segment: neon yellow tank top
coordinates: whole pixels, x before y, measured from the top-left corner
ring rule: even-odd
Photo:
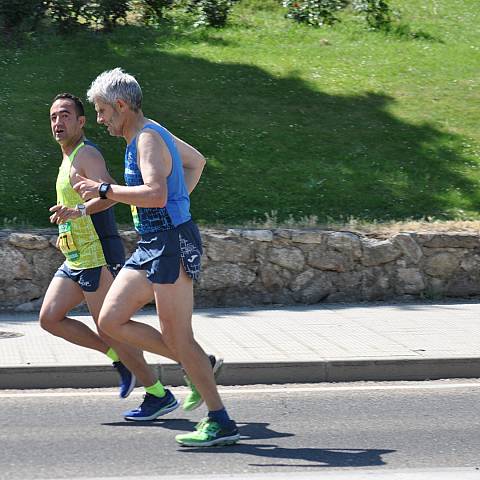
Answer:
[[[65,256],[67,265],[73,269],[84,269],[107,265],[103,252],[102,246],[90,216],[83,216],[59,225],[59,243],[60,249]],[[79,194],[72,188],[70,181],[70,174],[71,166],[78,151],[86,144],[82,141],[74,150],[69,157],[64,159],[60,167],[56,183],[57,203],[72,208],[83,201]]]

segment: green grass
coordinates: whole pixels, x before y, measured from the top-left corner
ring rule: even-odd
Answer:
[[[84,96],[90,83],[99,72],[119,65],[137,77],[144,89],[144,112],[204,152],[209,164],[192,199],[192,214],[202,224],[243,225],[275,211],[278,220],[316,216],[320,222],[348,219],[387,221],[429,217],[443,219],[479,219],[480,195],[480,91],[480,13],[475,0],[397,0],[390,3],[399,13],[395,28],[389,33],[368,31],[363,22],[346,11],[337,26],[315,29],[284,19],[281,7],[274,0],[244,0],[235,5],[228,28],[195,30],[185,17],[157,28],[123,27],[108,35],[84,32],[65,37],[46,32],[31,38],[17,47],[0,49],[1,154],[0,159],[0,219],[5,225],[48,226],[48,208],[55,202],[54,183],[60,161],[59,148],[51,139],[48,116],[51,97],[64,90]],[[93,109],[89,106],[87,135],[101,146],[114,177],[122,181],[124,141],[110,137],[94,121]],[[128,208],[117,207],[119,221],[130,223]]]

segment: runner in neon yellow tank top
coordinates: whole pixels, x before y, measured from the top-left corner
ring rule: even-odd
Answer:
[[[59,225],[59,235],[58,246],[66,258],[66,262],[69,267],[73,269],[87,269],[106,265],[106,261],[101,243],[90,216],[86,215],[67,221]],[[73,190],[70,180],[71,167],[77,153],[85,145],[83,138],[70,155],[65,156],[60,167],[56,184],[57,200],[57,204],[72,208],[76,208],[76,206],[83,203],[81,197]]]
[[[84,138],[83,127],[86,122],[82,102],[72,94],[62,94],[55,97],[50,110],[50,119],[53,137],[61,147],[63,158],[57,180],[57,204],[50,209],[52,213],[50,221],[59,225],[59,239],[57,244],[64,254],[66,259],[54,276],[47,290],[39,316],[42,328],[75,344],[96,350],[107,355],[113,362],[121,378],[120,397],[125,399],[136,385],[136,379],[148,388],[155,385],[158,379],[146,362],[141,351],[114,340],[98,330],[98,318],[100,310],[117,269],[124,261],[123,245],[117,231],[112,208],[114,201],[97,200],[83,204],[83,200],[72,188],[72,182],[78,174],[113,182],[107,171],[103,156],[93,144]],[[98,334],[82,322],[67,316],[70,310],[85,300],[97,326]]]

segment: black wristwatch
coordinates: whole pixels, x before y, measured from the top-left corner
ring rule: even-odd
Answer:
[[[107,193],[110,188],[111,185],[108,183],[102,183],[98,189],[100,198],[103,199],[107,199]]]

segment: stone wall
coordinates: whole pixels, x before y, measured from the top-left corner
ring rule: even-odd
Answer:
[[[261,305],[270,304],[309,304],[323,302],[365,301],[422,297],[435,298],[448,296],[466,297],[480,294],[480,236],[473,233],[400,233],[386,240],[375,239],[348,232],[334,231],[285,229],[263,230],[229,229],[221,230],[202,229],[205,251],[202,276],[195,288],[196,307]],[[64,258],[55,247],[56,231],[17,232],[2,230],[0,234],[0,308],[23,310],[37,309],[51,277]],[[121,232],[127,254],[133,250],[137,238],[135,232]]]

